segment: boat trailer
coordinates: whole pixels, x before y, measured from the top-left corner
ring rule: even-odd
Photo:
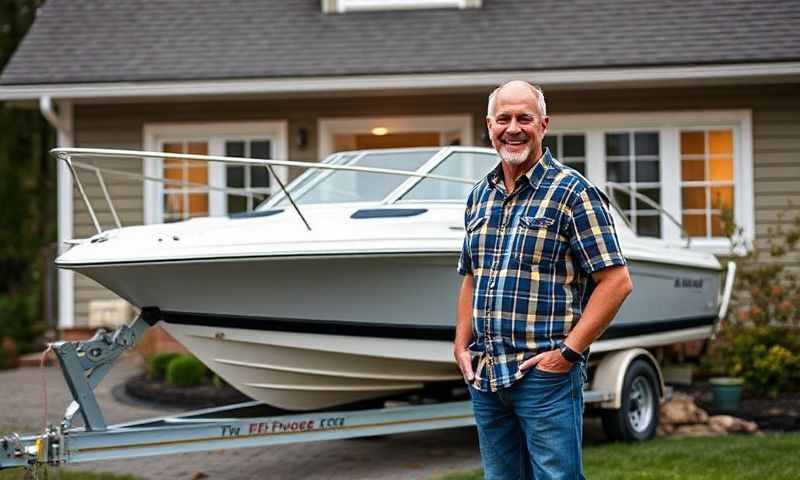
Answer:
[[[23,436],[14,433],[0,439],[0,469],[22,467],[34,470],[41,466],[58,466],[71,463],[226,449],[253,447],[299,442],[329,440],[394,434],[474,425],[471,403],[467,401],[393,407],[355,411],[337,410],[274,416],[252,416],[264,405],[256,401],[113,425],[107,424],[94,393],[95,388],[123,352],[132,348],[150,326],[160,320],[160,313],[155,309],[144,309],[131,324],[112,332],[99,331],[89,340],[77,342],[58,342],[51,345],[60,364],[65,380],[74,400],[67,408],[60,425],[48,425],[43,433]],[[73,421],[78,413],[83,421],[81,426],[74,426]]]
[[[471,401],[395,406],[376,409],[319,411],[275,416],[258,416],[257,412],[264,404],[255,401],[112,425],[107,424],[93,391],[123,352],[132,349],[148,328],[158,322],[161,316],[159,310],[145,308],[130,325],[121,327],[114,332],[98,331],[90,340],[56,342],[51,345],[73,398],[60,424],[47,426],[41,434],[20,435],[15,433],[0,438],[0,469],[23,467],[35,472],[40,467],[95,461],[227,449],[245,448],[292,443],[387,435],[475,425]],[[605,402],[614,400],[611,392],[584,391],[585,402]],[[80,415],[83,425],[73,425],[76,415]]]
[[[50,345],[58,360],[64,377],[73,398],[59,425],[48,424],[41,434],[20,435],[15,433],[0,438],[0,469],[23,467],[35,473],[39,467],[94,461],[274,445],[292,443],[365,437],[469,426],[475,425],[471,400],[391,406],[377,409],[316,411],[274,416],[261,416],[257,413],[267,405],[255,401],[112,425],[108,425],[93,391],[122,353],[133,348],[149,327],[159,322],[162,317],[159,308],[144,308],[130,325],[123,326],[112,332],[100,330],[89,340],[56,342]],[[585,404],[592,404],[604,412],[604,424],[609,421],[613,439],[631,441],[649,439],[656,427],[647,423],[651,419],[657,419],[657,404],[671,395],[671,389],[665,385],[657,360],[645,348],[627,348],[605,355],[595,368],[588,388],[583,393]],[[735,263],[729,262],[728,273],[720,300],[719,320],[725,317],[735,274]],[[651,378],[649,389],[634,388],[642,376]],[[78,413],[83,421],[81,426],[72,425]]]

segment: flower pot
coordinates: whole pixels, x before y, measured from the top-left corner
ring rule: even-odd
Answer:
[[[718,377],[709,379],[712,389],[712,409],[716,412],[737,412],[740,407],[742,390],[745,379],[732,377]]]

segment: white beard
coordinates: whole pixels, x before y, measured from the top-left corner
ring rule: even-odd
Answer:
[[[505,146],[501,146],[500,153],[499,151],[500,156],[503,161],[516,166],[521,164],[527,161],[531,151],[531,147],[530,142],[523,151],[519,152],[510,152],[506,150]]]

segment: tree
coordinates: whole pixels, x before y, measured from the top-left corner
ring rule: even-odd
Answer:
[[[0,102],[0,335],[14,338],[23,352],[36,348],[34,342],[41,329],[41,307],[42,253],[55,239],[55,162],[50,159],[47,152],[54,143],[54,133],[40,113],[34,109],[16,108]],[[43,4],[43,0],[0,0],[0,68],[4,68],[35,18],[37,9]]]

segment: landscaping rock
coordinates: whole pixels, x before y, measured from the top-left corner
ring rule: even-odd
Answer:
[[[705,423],[708,418],[708,413],[696,406],[693,398],[684,394],[676,393],[671,400],[662,405],[659,415],[659,419],[662,424],[672,424],[676,425]]]
[[[674,430],[673,435],[680,436],[705,437],[710,436],[716,436],[720,434],[712,429],[709,425],[705,424],[694,424],[690,425],[686,425],[680,425]]]
[[[683,436],[704,436],[725,435],[729,433],[758,433],[758,427],[756,423],[728,415],[719,415],[709,416],[707,412],[696,405],[694,400],[690,395],[676,393],[671,400],[662,405],[659,414],[659,424],[656,434],[660,436],[678,435]]]
[[[748,421],[728,415],[716,415],[709,418],[709,425],[713,425],[716,429],[722,429],[729,433],[738,432],[753,433],[758,430],[757,423]]]

